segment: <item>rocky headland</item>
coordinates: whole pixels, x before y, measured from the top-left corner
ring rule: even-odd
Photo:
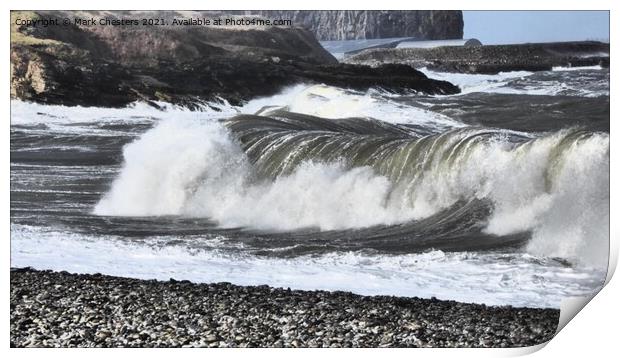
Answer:
[[[432,70],[443,72],[450,72],[492,74],[510,71],[539,71],[550,70],[554,67],[575,67],[599,65],[603,67],[609,67],[609,44],[592,41],[576,42],[536,43],[506,45],[460,46],[446,46],[430,48],[389,48],[369,49],[344,58],[344,62],[352,64],[377,66],[385,64],[405,64],[418,68],[425,67]]]
[[[223,100],[236,105],[255,97],[273,95],[286,86],[298,83],[319,83],[361,90],[376,86],[393,92],[414,91],[431,94],[459,93],[459,88],[447,82],[432,80],[407,65],[366,66],[362,65],[341,64],[322,47],[310,31],[301,27],[289,26],[258,26],[240,27],[196,26],[86,26],[71,24],[67,26],[32,26],[16,25],[18,19],[80,18],[110,19],[139,18],[153,14],[128,12],[11,12],[11,98],[51,104],[120,107],[137,100],[145,101],[154,105],[160,101],[196,108]],[[180,15],[175,13],[158,13],[159,18],[170,19]]]
[[[141,280],[100,275],[83,275],[64,272],[40,271],[27,269],[11,269],[10,286],[10,342],[12,347],[512,347],[536,345],[549,340],[555,335],[560,310],[488,306],[430,299],[408,298],[386,296],[361,296],[346,292],[304,291],[262,286],[239,286],[228,283],[196,284],[186,281],[167,281]]]

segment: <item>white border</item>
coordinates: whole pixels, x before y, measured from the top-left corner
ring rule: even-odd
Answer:
[[[203,2],[182,0],[168,1],[159,0],[144,2],[122,0],[94,1],[24,1],[6,1],[2,3],[4,19],[9,22],[9,9],[170,9],[342,9],[395,9],[428,10],[432,9],[491,10],[611,10],[610,26],[611,56],[611,118],[619,113],[616,99],[618,52],[615,47],[620,21],[618,1],[584,0],[544,1],[537,0],[505,1],[477,1],[438,0],[415,3],[390,0],[372,1],[344,1],[340,2],[317,0],[303,4],[287,1],[263,0],[259,2],[231,0],[215,2]],[[617,279],[609,284],[552,340],[537,355],[542,356],[587,356],[603,353],[617,351],[618,307],[620,300],[620,285]],[[193,350],[173,351],[166,349],[145,351],[92,349],[87,351],[76,349],[34,350],[14,349],[7,353],[13,357],[43,355],[54,357],[81,356],[85,353],[96,356],[113,354],[123,356],[138,353],[145,353],[158,357],[167,357],[172,354],[205,355],[233,355],[249,354],[261,356],[287,356],[294,352],[302,356],[351,354],[360,355],[371,355],[384,354],[410,356],[413,351],[394,349],[378,351],[374,349],[354,350],[272,350],[268,349],[240,350]],[[0,272],[2,278],[5,307],[9,308],[9,235],[10,231],[9,214],[10,209],[9,192],[10,140],[9,133],[9,63],[2,67],[2,109],[5,132],[2,137],[3,149],[0,154],[4,169],[1,174],[5,189],[2,193],[2,212],[1,231],[6,234],[1,238],[3,268]],[[434,349],[416,350],[414,354],[447,356],[460,355],[475,357],[488,356],[510,356],[526,354],[538,350],[540,346],[523,349],[478,349],[450,350]],[[618,148],[612,140],[611,147],[611,183],[618,183],[620,179],[618,172]],[[617,262],[619,230],[618,222],[611,221],[612,267]],[[610,218],[620,218],[617,185],[610,187],[611,203]],[[9,313],[5,311],[0,329],[5,340],[5,350],[9,345]],[[1,49],[6,62],[9,57],[9,23],[2,27],[4,45]],[[611,119],[611,138],[615,138],[618,125]],[[610,279],[613,269],[607,274]]]

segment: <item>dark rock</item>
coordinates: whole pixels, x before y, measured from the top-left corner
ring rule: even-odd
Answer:
[[[344,60],[348,63],[372,65],[387,63],[394,63],[407,64],[417,68],[424,67],[437,71],[470,73],[493,74],[510,71],[537,71],[550,70],[556,66],[573,67],[599,65],[603,67],[609,67],[609,44],[592,41],[582,42],[540,43],[506,45],[496,45],[465,47],[449,46],[430,48],[370,49],[351,56]]]
[[[122,107],[133,101],[142,100],[157,107],[156,101],[162,101],[196,109],[226,100],[235,106],[255,97],[273,95],[285,86],[300,83],[321,83],[360,90],[377,87],[396,92],[415,91],[432,94],[458,93],[458,88],[446,82],[432,80],[407,65],[376,67],[340,64],[324,50],[306,29],[291,27],[270,27],[235,30],[212,27],[165,27],[160,28],[106,27],[49,26],[43,27],[11,29],[17,34],[11,44],[11,97],[26,100],[53,104],[114,107]],[[44,12],[40,14],[30,13],[30,17],[70,16],[71,12]]]

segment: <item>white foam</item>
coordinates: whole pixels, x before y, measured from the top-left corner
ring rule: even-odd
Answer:
[[[135,102],[123,108],[111,108],[53,105],[47,105],[16,100],[11,100],[11,125],[26,126],[20,130],[26,130],[31,134],[49,135],[51,133],[78,135],[117,136],[124,136],[128,134],[126,130],[116,130],[114,126],[105,127],[109,124],[147,124],[151,125],[165,118],[206,119],[212,120],[229,117],[239,113],[239,109],[226,103],[213,105],[217,110],[206,106],[200,111],[194,111],[167,103],[161,102],[156,102],[160,107],[159,109],[142,102]],[[87,146],[82,146],[82,150],[89,150]]]
[[[440,130],[465,126],[460,122],[452,119],[447,116],[410,105],[390,101],[388,94],[372,89],[364,92],[348,90],[324,85],[299,84],[285,88],[277,95],[254,99],[239,107],[229,105],[225,100],[223,104],[211,103],[215,110],[205,105],[200,112],[163,102],[155,102],[162,109],[158,109],[143,102],[135,102],[124,108],[110,108],[52,105],[46,105],[15,100],[11,101],[12,114],[11,123],[21,125],[45,124],[55,130],[68,132],[82,130],[84,128],[66,126],[70,124],[92,124],[98,122],[120,122],[125,123],[162,120],[166,118],[203,119],[215,119],[226,118],[240,113],[253,114],[259,112],[265,107],[280,108],[299,113],[334,119],[353,117],[372,118],[392,123],[405,123],[432,126]],[[88,131],[97,130],[89,126]]]
[[[151,117],[159,117],[163,112],[143,102],[135,102],[125,108],[111,108],[72,106],[54,105],[47,105],[17,100],[11,100],[11,124],[36,124],[40,123],[47,124],[68,124],[86,122],[99,122],[120,121],[129,122],[137,120],[142,121]],[[179,112],[184,112],[182,108],[170,106],[170,109]]]
[[[609,96],[609,85],[605,86],[602,81],[600,88],[585,88],[584,83],[575,79],[558,78],[558,76],[544,78],[532,79],[528,78],[536,73],[525,71],[501,72],[495,75],[477,74],[451,73],[436,72],[423,67],[421,70],[430,78],[448,81],[456,85],[461,89],[461,93],[452,96],[458,96],[466,94],[479,92],[486,93],[512,94],[533,95],[568,95],[584,97],[590,97]],[[583,71],[602,70],[602,66],[588,66],[586,67],[554,67],[552,72],[564,72]],[[511,83],[513,80],[519,82],[517,87]]]
[[[426,125],[443,130],[458,127],[463,127],[464,124],[441,114],[390,100],[387,94],[373,89],[363,92],[342,89],[324,85],[298,85],[287,89],[275,96],[253,100],[240,109],[245,113],[255,113],[266,106],[283,108],[293,112],[333,119],[355,117],[373,118],[391,123]]]
[[[524,71],[501,72],[495,75],[479,74],[451,73],[438,72],[430,70],[426,68],[421,68],[420,71],[424,73],[427,77],[440,80],[448,81],[458,86],[461,90],[460,95],[477,92],[519,91],[505,87],[507,82],[511,80],[522,78],[532,75],[534,72]]]
[[[577,66],[573,67],[569,67],[557,66],[552,68],[553,71],[573,71],[592,70],[601,70],[604,68],[603,67],[599,65],[594,65],[596,66],[580,66],[582,67]]]
[[[588,269],[564,267],[552,261],[544,261],[526,254],[479,254],[432,252],[404,255],[369,255],[353,253],[335,253],[283,259],[260,257],[217,249],[223,245],[222,240],[201,241],[208,249],[194,249],[186,241],[167,238],[149,238],[141,243],[109,236],[91,236],[12,224],[11,267],[30,266],[39,269],[65,270],[77,273],[98,273],[135,278],[167,280],[171,278],[196,282],[228,282],[244,285],[268,284],[272,286],[299,289],[345,290],[368,295],[390,295],[448,299],[464,302],[535,307],[558,307],[562,299],[590,294],[600,285],[604,272]],[[175,240],[175,245],[165,244]]]

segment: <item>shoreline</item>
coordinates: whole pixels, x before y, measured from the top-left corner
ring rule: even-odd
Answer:
[[[197,284],[186,281],[165,281],[133,279],[96,274],[76,274],[28,268],[11,268],[10,309],[10,347],[519,347],[536,345],[552,339],[556,331],[559,318],[558,309],[520,308],[428,299],[387,296],[364,296],[342,291],[307,291],[261,286],[241,286],[228,283]]]

